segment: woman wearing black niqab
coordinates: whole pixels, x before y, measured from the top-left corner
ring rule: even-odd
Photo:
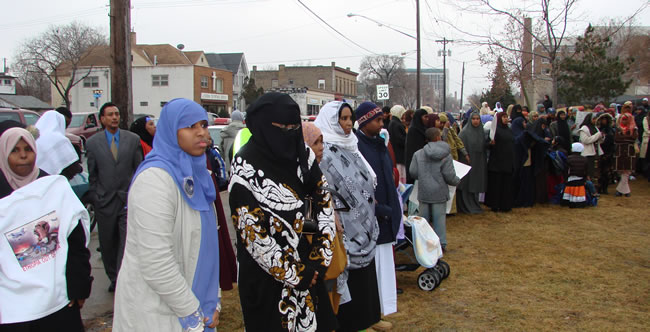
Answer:
[[[305,146],[302,132],[299,106],[286,94],[270,93],[262,96],[247,109],[247,125],[252,135],[250,139],[233,158],[231,170],[230,195],[230,206],[237,239],[237,253],[239,265],[239,281],[238,285],[245,327],[248,331],[299,331],[308,330],[331,331],[337,328],[336,320],[323,282],[323,278],[332,258],[332,244],[335,234],[334,219],[330,196],[318,188],[328,185],[315,160],[315,154]],[[304,199],[308,194],[313,198],[313,215],[318,227],[310,244],[302,233],[304,221]]]
[[[155,125],[152,118],[148,116],[144,116],[135,120],[131,125],[129,129],[132,132],[136,134],[140,137],[143,154],[145,156],[152,150],[153,146],[153,142],[154,136],[150,133],[151,130],[147,128],[153,126],[153,131],[155,135]]]
[[[426,110],[422,109],[418,109],[414,114],[407,134],[405,156],[405,167],[408,171],[414,153],[426,145],[426,139],[425,134],[426,126],[423,117],[428,115]],[[410,175],[407,171],[407,183],[413,184],[415,180]]]

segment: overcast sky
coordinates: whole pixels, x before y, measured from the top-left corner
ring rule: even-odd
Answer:
[[[132,0],[132,27],[136,31],[138,44],[185,44],[185,50],[202,50],[206,52],[244,52],[250,68],[255,65],[261,68],[282,64],[328,65],[334,60],[339,66],[358,71],[363,55],[384,54],[405,54],[407,67],[416,67],[416,40],[360,17],[347,17],[348,13],[360,14],[408,34],[415,35],[415,0],[301,0],[304,4],[348,39],[344,38],[319,20],[296,0]],[[66,24],[74,20],[97,27],[109,35],[109,0],[31,0],[27,1],[4,1],[0,26],[0,58],[7,58],[10,66],[15,53],[22,41],[37,35],[52,25]],[[503,21],[497,17],[460,11],[453,3],[462,3],[462,0],[420,0],[423,68],[442,68],[442,58],[437,55],[442,46],[433,41],[443,37],[456,40],[471,39],[444,22],[454,22],[461,30],[484,34],[490,31],[498,31]],[[649,22],[648,0],[582,0],[577,5],[570,29],[573,33],[581,33],[589,22],[598,23],[611,18],[622,18],[630,15],[645,4],[645,9],[638,17],[637,22]],[[466,63],[465,96],[490,86],[486,77],[490,68],[483,68],[478,59],[479,45],[457,42],[448,45],[453,55],[447,58],[447,65],[450,70],[449,93],[460,92],[462,62]],[[493,0],[503,8],[516,4],[523,7],[538,7],[541,0]]]

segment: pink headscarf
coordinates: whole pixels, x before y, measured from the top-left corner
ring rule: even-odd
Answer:
[[[304,122],[303,121],[302,126],[303,135],[305,143],[311,147],[317,140],[322,134],[321,130],[317,127],[311,122]]]
[[[14,173],[11,169],[8,162],[8,158],[11,152],[19,141],[22,138],[32,149],[36,154],[36,143],[31,133],[24,129],[16,127],[6,130],[0,137],[0,168],[10,186],[15,190],[20,188],[32,182],[38,178],[39,170],[35,164],[31,173],[26,176],[20,176]]]

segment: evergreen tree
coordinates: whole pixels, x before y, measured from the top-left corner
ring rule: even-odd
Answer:
[[[493,109],[496,102],[500,102],[504,109],[511,104],[515,104],[516,102],[512,92],[511,87],[507,80],[508,74],[505,69],[502,59],[498,58],[494,71],[490,75],[492,82],[490,90],[483,93],[480,102],[488,102],[489,106]]]
[[[264,94],[264,89],[261,87],[257,88],[255,82],[256,81],[252,78],[246,78],[245,83],[243,87],[243,96],[245,100],[247,105],[251,105],[255,100]]]
[[[559,94],[564,101],[569,104],[574,104],[586,102],[594,102],[602,100],[610,100],[610,98],[622,95],[629,86],[633,80],[624,80],[622,76],[626,73],[633,59],[620,60],[618,56],[609,58],[607,51],[612,45],[610,38],[602,36],[595,32],[590,24],[582,37],[578,37],[575,46],[575,54],[571,57],[564,58],[560,63],[559,88]]]

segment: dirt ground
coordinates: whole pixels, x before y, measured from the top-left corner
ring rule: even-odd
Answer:
[[[447,218],[448,251],[443,259],[451,265],[451,275],[433,292],[419,290],[416,280],[423,267],[414,272],[397,272],[397,280],[404,293],[398,296],[398,312],[385,318],[394,324],[394,331],[518,330],[533,331],[545,330],[633,331],[650,329],[650,185],[644,177],[631,182],[632,198],[603,195],[597,208],[573,209],[549,205],[518,209],[508,214],[487,212],[480,215],[459,215]],[[224,292],[219,331],[243,331],[240,303],[236,290]],[[87,322],[92,331],[110,331],[110,317]],[[397,253],[396,260],[400,262],[410,262],[406,255]]]

